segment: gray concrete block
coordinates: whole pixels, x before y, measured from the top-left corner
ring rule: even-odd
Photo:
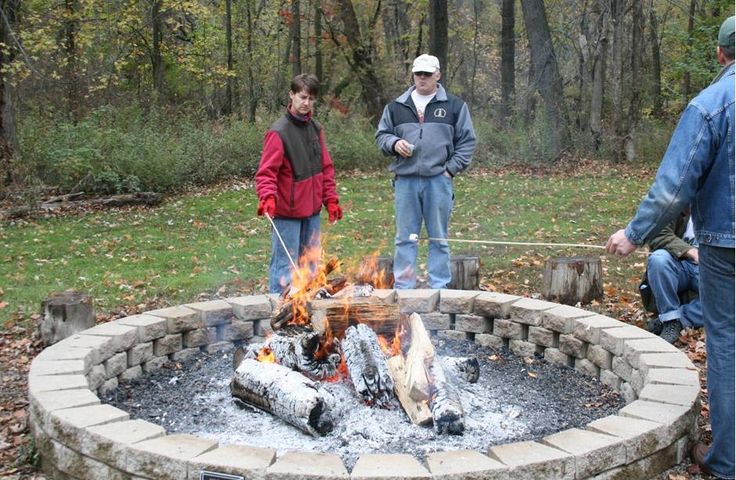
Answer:
[[[600,370],[599,378],[601,383],[617,391],[620,390],[621,382],[621,378],[613,372],[605,369]]]
[[[391,480],[414,479],[424,479],[428,480],[432,477],[429,471],[412,456],[407,454],[364,454],[359,457],[351,473],[351,479],[359,479],[372,480],[376,479]]]
[[[499,337],[513,339],[522,339],[523,332],[523,328],[521,324],[512,321],[499,318],[495,318],[493,321],[493,334]]]
[[[130,382],[139,378],[143,375],[143,370],[140,365],[136,365],[125,370],[127,371],[122,372],[118,378],[119,382]]]
[[[137,366],[150,360],[154,357],[153,346],[153,341],[148,341],[150,342],[141,343],[132,347],[127,353],[128,366],[131,367]]]
[[[136,443],[165,436],[165,431],[163,427],[141,420],[124,420],[112,423],[108,423],[92,426],[79,430],[80,434],[78,445],[79,451],[85,455],[94,457],[99,460],[120,470],[126,470],[125,457],[129,450],[129,446]]]
[[[639,359],[641,354],[650,353],[681,353],[678,349],[660,337],[653,338],[624,340],[623,356],[632,367],[637,368],[639,367]]]
[[[58,410],[49,415],[48,426],[48,434],[52,438],[75,450],[81,450],[81,443],[84,438],[84,429],[94,426],[120,423],[129,419],[129,413],[106,404],[96,405]]]
[[[236,316],[232,305],[224,300],[212,300],[210,301],[200,302],[185,304],[184,306],[200,313],[204,325],[208,327],[230,323]]]
[[[150,342],[155,339],[162,337],[167,334],[167,321],[163,318],[150,315],[142,314],[140,315],[134,315],[117,320],[118,324],[132,326],[138,328],[138,342]]]
[[[578,318],[572,319],[573,334],[578,338],[592,344],[598,344],[600,341],[600,332],[605,329],[620,328],[627,326],[627,324],[615,319],[601,315],[595,315],[591,317]]]
[[[286,452],[280,455],[272,465],[267,468],[267,480],[287,480],[298,478],[306,480],[339,479],[348,479],[350,477],[342,461],[339,456],[332,454],[325,454],[309,452]]]
[[[537,345],[533,343],[522,340],[512,339],[509,342],[509,348],[511,352],[518,356],[523,357],[534,357],[537,349]]]
[[[475,298],[473,308],[475,314],[488,317],[495,319],[500,318],[508,318],[510,314],[511,305],[522,298],[522,297],[495,292],[482,292]]]
[[[544,351],[544,359],[549,363],[566,367],[570,365],[572,361],[570,356],[561,352],[558,348],[546,348]]]
[[[646,383],[653,384],[678,385],[700,385],[698,370],[694,369],[676,368],[649,368],[645,378]]]
[[[590,361],[586,359],[581,359],[577,358],[573,361],[575,362],[574,369],[590,377],[598,379],[599,375],[599,367],[594,364]]]
[[[683,353],[680,352],[676,353],[646,353],[639,355],[639,368],[643,375],[647,376],[650,369],[657,368],[682,368],[690,370],[696,370],[696,368],[692,362]]]
[[[438,330],[436,335],[440,338],[463,341],[466,340],[472,340],[473,333],[468,333],[464,331],[454,330]]]
[[[566,452],[574,456],[575,460],[575,479],[581,479],[586,478],[623,464],[626,459],[626,447],[622,438],[590,431],[573,428],[543,438],[542,443]]]
[[[163,357],[180,350],[183,348],[182,338],[182,334],[171,334],[153,341],[154,351],[154,355],[157,357]]]
[[[439,303],[439,290],[429,289],[412,289],[410,290],[396,290],[397,298],[402,313],[419,313],[419,314],[432,312],[436,310]]]
[[[189,462],[189,471],[187,480],[199,480],[201,471],[206,471],[241,476],[251,479],[265,479],[266,469],[276,460],[276,450],[271,448],[263,448],[240,445],[221,445],[216,448],[198,456]]]
[[[195,348],[203,346],[216,340],[216,338],[211,338],[211,328],[198,328],[200,329],[190,330],[183,333],[182,340],[183,347],[188,348]]]
[[[114,342],[112,338],[108,336],[100,336],[76,334],[69,337],[49,348],[77,348],[92,349],[96,351],[96,362],[101,362],[109,358],[116,353],[118,345]]]
[[[603,329],[600,333],[600,339],[598,343],[604,348],[615,355],[623,355],[624,345],[627,340],[638,339],[650,339],[654,337],[651,333],[637,327],[627,325],[620,328]]]
[[[143,370],[146,374],[158,371],[162,369],[163,367],[169,360],[168,356],[161,357],[155,357],[141,365]]]
[[[225,299],[231,306],[234,313],[237,318],[243,321],[266,319],[270,318],[272,311],[272,307],[271,303],[266,295],[255,295],[253,296],[247,296]]]
[[[229,324],[224,326],[223,333],[223,340],[233,342],[246,340],[254,336],[254,326],[252,321],[246,321],[235,320]]]
[[[510,319],[519,323],[529,325],[540,326],[542,321],[542,313],[558,306],[558,304],[545,301],[528,298],[521,298],[510,305],[509,317]]]
[[[98,391],[101,396],[107,395],[117,389],[119,383],[117,377],[115,377],[105,381],[100,387]]]
[[[476,315],[457,314],[455,318],[455,329],[462,331],[476,333],[492,333],[492,322],[490,318]]]
[[[599,345],[589,345],[587,349],[587,359],[596,365],[601,368],[610,370],[612,367],[612,363],[613,355],[608,351]]]
[[[425,313],[421,314],[421,318],[424,325],[427,330],[450,330],[452,325],[452,318],[450,314],[444,313],[434,312],[429,313]]]
[[[201,312],[182,306],[175,306],[146,312],[146,314],[166,319],[167,323],[167,334],[177,334],[186,331],[204,327],[204,324]]]
[[[573,335],[565,334],[561,334],[559,337],[559,344],[558,349],[564,354],[581,359],[586,358],[587,352],[587,343],[579,339]]]
[[[188,471],[187,464],[200,455],[217,447],[217,442],[184,434],[174,434],[143,441],[131,445],[125,456],[126,460],[126,470],[132,474],[147,478],[153,478],[159,480],[179,480],[186,479]]]
[[[440,292],[439,312],[444,313],[469,314],[473,312],[474,299],[481,293],[478,291],[458,290],[442,289]]]
[[[528,340],[533,343],[541,346],[548,347],[558,347],[558,339],[554,331],[541,327],[530,326],[528,332]]]
[[[495,349],[499,349],[503,347],[505,343],[503,338],[495,335],[487,334],[476,334],[474,341],[480,345],[491,348]]]
[[[622,379],[627,382],[631,380],[632,376],[633,369],[626,361],[621,355],[612,357],[611,367],[613,372]]]
[[[547,446],[537,442],[518,442],[510,444],[494,446],[489,449],[488,456],[508,466],[510,470],[509,477],[518,480],[535,480],[543,478],[562,480],[571,480],[575,478],[575,461],[573,456],[561,450]]]
[[[615,415],[596,420],[587,425],[585,429],[613,436],[623,439],[626,451],[625,459],[626,463],[631,463],[640,458],[650,455],[659,450],[668,446],[678,438],[675,431],[660,423],[634,418],[630,418]]]
[[[196,358],[201,354],[201,350],[198,348],[187,348],[180,351],[175,352],[171,354],[170,359],[175,362],[179,362],[184,363],[188,362]]]
[[[426,461],[433,480],[459,480],[481,478],[485,480],[500,480],[508,478],[508,469],[502,464],[479,452],[472,450],[461,450],[457,451],[446,451],[427,454]]]
[[[108,379],[116,378],[120,374],[127,369],[128,365],[128,353],[125,351],[118,353],[104,362],[106,373],[107,380]]]
[[[639,394],[639,400],[650,400],[648,401],[677,405],[690,406],[698,402],[700,391],[700,386],[695,384],[687,385],[671,385],[647,384]]]
[[[581,309],[566,305],[558,305],[550,309],[541,312],[541,326],[547,329],[560,333],[569,334],[573,332],[574,323],[573,320],[577,318],[589,317],[597,314]]]
[[[112,339],[115,352],[121,352],[126,350],[139,342],[137,327],[122,324],[116,321],[99,324],[80,333],[82,335],[87,335],[109,337]]]
[[[29,393],[66,390],[89,389],[89,383],[86,376],[79,374],[73,375],[61,375],[45,376],[29,375],[28,380],[28,389]]]
[[[106,370],[103,364],[95,366],[90,370],[86,376],[89,386],[89,390],[95,391],[103,384],[106,379]]]

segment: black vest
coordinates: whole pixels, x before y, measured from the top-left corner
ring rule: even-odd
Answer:
[[[306,179],[322,172],[322,151],[320,141],[321,126],[316,120],[311,119],[306,122],[296,118],[287,112],[271,126],[271,130],[278,133],[284,146],[285,154],[292,166],[294,180],[298,181]]]

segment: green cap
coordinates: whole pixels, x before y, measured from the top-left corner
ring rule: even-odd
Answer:
[[[719,31],[718,40],[718,46],[733,46],[733,40],[732,36],[734,35],[736,20],[736,16],[731,16],[724,21],[721,26]]]

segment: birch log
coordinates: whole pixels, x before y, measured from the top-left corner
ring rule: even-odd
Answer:
[[[390,408],[393,395],[394,384],[388,368],[387,361],[381,349],[375,332],[365,325],[361,324],[347,328],[342,344],[342,348],[350,377],[357,392],[368,405],[373,405],[384,408]]]
[[[244,359],[236,370],[230,386],[232,395],[246,403],[270,413],[314,436],[324,435],[332,430],[334,424],[328,404],[318,390],[315,383],[299,373],[277,364],[260,362],[252,359]]]
[[[428,400],[430,393],[430,382],[428,372],[428,365],[435,356],[435,350],[433,345],[425,328],[420,316],[416,313],[412,313],[409,318],[408,322],[410,335],[410,344],[405,360],[407,373],[406,378],[406,388],[410,395],[415,400]]]
[[[335,376],[341,360],[340,343],[335,340],[328,343],[325,337],[307,327],[297,326],[290,326],[282,330],[276,331],[268,338],[266,345],[273,352],[275,361],[288,368],[294,369],[318,379],[322,379]]]
[[[475,383],[478,381],[480,374],[480,365],[478,359],[474,357],[441,357],[441,362],[447,376],[454,379],[456,378],[469,383]]]
[[[403,356],[397,355],[388,360],[388,366],[394,382],[394,387],[396,395],[402,407],[412,422],[417,425],[428,425],[432,423],[432,414],[426,401],[422,400],[418,401],[411,397],[406,387],[406,377],[407,373]]]
[[[441,434],[447,433],[455,435],[461,435],[464,431],[464,413],[457,390],[450,380],[446,376],[441,362],[436,356],[431,363],[430,368],[433,384],[430,406],[436,431]]]

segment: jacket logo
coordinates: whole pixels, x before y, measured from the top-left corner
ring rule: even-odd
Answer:
[[[433,115],[437,118],[445,118],[447,114],[446,110],[443,108],[436,108],[433,113]]]

